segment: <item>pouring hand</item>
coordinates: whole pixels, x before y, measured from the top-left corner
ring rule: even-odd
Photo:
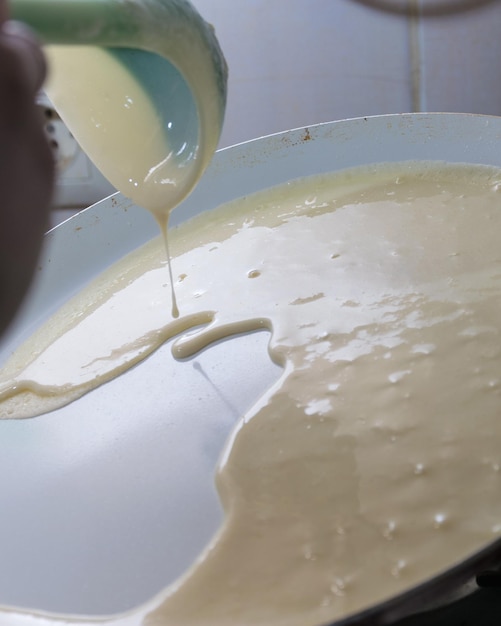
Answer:
[[[15,315],[32,279],[46,228],[54,176],[54,166],[52,156],[43,132],[41,119],[35,103],[35,96],[45,77],[45,61],[41,50],[32,33],[19,24],[7,21],[7,5],[5,0],[0,0],[0,333],[2,333]]]

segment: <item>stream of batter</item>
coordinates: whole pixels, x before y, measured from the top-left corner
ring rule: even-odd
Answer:
[[[271,333],[269,356],[284,367],[280,380],[238,421],[221,457],[215,478],[226,516],[223,526],[185,576],[149,602],[130,613],[101,620],[43,615],[4,608],[0,613],[0,624],[12,626],[107,623],[116,626],[319,626],[372,605],[439,573],[501,535],[501,423],[498,417],[501,399],[501,171],[489,167],[404,163],[305,179],[241,199],[172,230],[170,242],[181,317],[169,320],[165,310],[169,295],[162,242],[154,241],[112,268],[52,317],[4,366],[0,386],[0,414],[2,418],[29,417],[61,407],[139,362],[169,338],[177,335],[172,358],[187,358],[214,341],[244,331],[267,328]]]
[[[168,19],[161,39],[151,33],[153,49],[163,51],[174,65],[177,61],[191,82],[191,89],[198,108],[192,100],[188,86],[173,78],[174,67],[161,57],[142,50],[112,49],[81,45],[49,46],[45,49],[51,71],[46,90],[81,147],[110,182],[127,197],[150,212],[157,221],[164,238],[171,289],[171,314],[176,319],[179,315],[171,269],[167,232],[170,213],[192,190],[210,161],[217,146],[224,108],[223,92],[226,77],[216,74],[211,56],[203,52],[209,39],[215,57],[219,49],[210,26],[206,25],[205,37],[201,37],[195,21],[186,17],[184,8],[176,12],[164,14],[160,3],[145,3],[145,11],[162,19]],[[185,102],[184,116],[180,116],[178,108]],[[177,92],[173,94],[171,80],[176,86]]]

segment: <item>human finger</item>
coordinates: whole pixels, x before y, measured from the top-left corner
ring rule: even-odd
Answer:
[[[36,93],[41,87],[46,77],[47,69],[45,58],[39,42],[33,32],[26,26],[20,22],[12,21],[5,21],[0,28],[0,36],[3,46],[8,48],[14,53],[21,64],[25,78],[33,92]]]
[[[8,16],[8,12],[7,1],[5,0],[0,0],[0,25],[7,20]]]

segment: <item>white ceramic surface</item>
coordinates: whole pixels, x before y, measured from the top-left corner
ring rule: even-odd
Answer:
[[[59,611],[101,614],[124,610],[146,599],[182,572],[215,530],[222,516],[211,478],[219,452],[236,419],[280,373],[266,355],[267,333],[259,333],[223,342],[185,362],[174,362],[167,344],[143,364],[64,409],[33,420],[0,422],[0,603]],[[235,198],[301,176],[374,162],[426,159],[501,165],[501,118],[455,114],[411,114],[367,118],[329,123],[270,136],[220,151],[194,193],[175,212],[174,223]],[[156,225],[148,214],[117,194],[78,214],[49,233],[37,280],[20,317],[0,346],[0,362],[4,361],[11,349],[64,300],[105,267],[156,234]]]

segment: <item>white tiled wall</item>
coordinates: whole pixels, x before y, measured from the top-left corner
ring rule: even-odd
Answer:
[[[454,111],[501,114],[501,2],[496,0],[262,0],[193,0],[200,12],[214,25],[230,66],[230,88],[228,109],[222,144],[226,145],[264,134],[318,122],[350,117],[417,110]],[[409,19],[405,11],[417,8],[418,19]]]
[[[229,99],[222,144],[226,145],[257,136],[322,121],[379,113],[409,111],[411,107],[409,83],[409,58],[407,24],[403,17],[376,12],[350,0],[194,0],[200,11],[214,25],[230,67]]]
[[[421,19],[421,39],[422,43],[421,58],[423,69],[423,110],[481,113],[501,115],[501,2],[494,0],[487,2],[478,0],[469,4],[475,7],[468,11],[453,13],[446,17],[429,17]]]

